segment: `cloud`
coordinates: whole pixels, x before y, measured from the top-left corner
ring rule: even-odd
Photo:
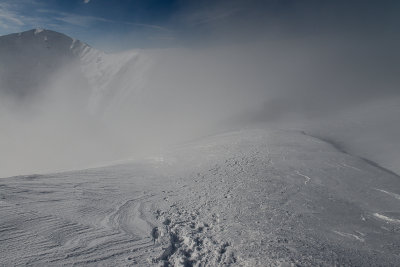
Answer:
[[[0,20],[3,20],[14,23],[14,24],[22,26],[24,24],[15,14],[11,13],[5,13],[2,11],[0,11]]]
[[[13,26],[22,26],[25,24],[21,19],[21,18],[15,10],[13,10],[13,6],[7,3],[0,3],[0,27],[5,28],[9,28]]]
[[[219,20],[223,20],[231,16],[232,16],[240,10],[239,8],[232,8],[227,10],[225,9],[219,9],[216,8],[212,9],[204,10],[200,10],[186,14],[181,18],[184,22],[190,24],[188,25],[194,26],[211,23]]]
[[[121,21],[103,18],[101,17],[85,15],[80,15],[72,13],[56,11],[56,10],[43,9],[39,9],[38,12],[42,13],[46,13],[46,16],[51,17],[53,21],[57,21],[72,25],[83,27],[88,27],[96,23],[101,22],[105,23],[122,24],[139,27],[143,27],[165,32],[169,32],[170,30],[168,28],[153,24],[137,23],[126,21]]]
[[[94,16],[87,16],[74,14],[70,13],[60,12],[54,12],[54,14],[58,14],[54,19],[54,20],[66,23],[72,25],[74,25],[82,27],[88,27],[93,24],[97,22],[102,22],[111,23],[114,21]]]
[[[159,26],[160,25],[149,24],[139,23],[125,22],[121,22],[121,23],[129,25],[143,27],[150,28],[161,31],[170,32],[171,30],[165,27]]]
[[[33,28],[42,26],[46,25],[45,22],[48,21],[44,18],[39,16],[31,15],[31,13],[27,13],[26,10],[37,10],[43,5],[35,0],[29,1],[22,0],[18,1],[10,1],[4,0],[0,5],[0,35],[15,32],[26,30],[29,27]]]
[[[89,0],[84,0],[84,3],[87,4],[91,1]]]

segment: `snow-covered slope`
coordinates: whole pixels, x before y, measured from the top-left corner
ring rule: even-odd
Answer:
[[[151,66],[151,60],[146,56],[136,51],[131,51],[114,54],[107,54],[98,50],[86,46],[79,54],[82,71],[87,79],[92,89],[92,93],[88,103],[88,107],[91,113],[103,112],[116,106],[132,94],[139,98],[144,87],[144,83],[147,77],[147,72]]]
[[[400,261],[398,252],[400,248],[400,180],[398,176],[360,158],[343,153],[327,142],[296,131],[270,131],[263,129],[249,129],[207,137],[181,146],[155,157],[129,164],[57,174],[21,176],[0,180],[0,228],[1,234],[0,265],[46,265],[125,266],[129,265],[148,266],[397,266]]]

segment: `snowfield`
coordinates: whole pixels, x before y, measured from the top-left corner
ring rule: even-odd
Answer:
[[[87,170],[41,175],[18,176],[0,180],[0,266],[26,265],[43,266],[77,265],[94,266],[331,266],[395,266],[400,264],[400,177],[364,159],[341,152],[331,144],[302,132],[292,131],[272,131],[260,128],[240,130],[202,138],[171,149],[157,156],[126,164]]]

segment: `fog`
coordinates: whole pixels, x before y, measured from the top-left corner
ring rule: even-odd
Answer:
[[[214,4],[212,8],[201,6],[188,6],[172,19],[172,23],[190,22],[196,26],[189,31],[184,25],[176,31],[177,44],[172,47],[133,50],[139,55],[123,65],[109,65],[119,69],[118,73],[103,76],[102,91],[94,88],[76,60],[57,63],[50,75],[44,67],[37,85],[24,84],[24,97],[14,94],[4,79],[6,71],[2,70],[0,128],[0,177],[38,172],[48,172],[91,167],[160,154],[169,146],[213,133],[255,125],[273,128],[289,128],[335,139],[353,153],[376,161],[386,167],[398,172],[399,148],[399,72],[398,63],[400,58],[398,34],[392,31],[398,19],[385,13],[390,9],[373,11],[374,4],[366,4],[358,11],[356,6],[337,5],[335,9],[326,11],[320,4],[316,10],[295,3],[287,12],[265,18],[263,11],[266,7],[256,2],[249,7],[239,1],[232,4]],[[14,64],[24,64],[24,58],[19,58]],[[107,55],[115,59],[119,56]]]

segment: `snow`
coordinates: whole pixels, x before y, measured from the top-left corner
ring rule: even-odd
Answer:
[[[393,193],[382,189],[376,189],[376,190],[387,194],[395,198],[396,199],[400,200],[400,195],[398,194]]]
[[[73,49],[75,44],[77,40],[74,38],[73,37],[72,42],[70,46],[71,51]]]
[[[0,244],[0,265],[75,265],[96,266],[100,265],[177,266],[294,266],[330,266],[334,265],[359,266],[395,266],[400,260],[398,253],[400,238],[397,233],[400,213],[399,199],[375,189],[383,183],[396,194],[400,184],[398,177],[358,158],[338,151],[329,144],[296,131],[273,131],[265,129],[246,129],[203,138],[168,150],[151,158],[113,166],[54,174],[19,176],[1,180],[0,230],[5,241]],[[356,168],[336,168],[343,162]],[[305,174],[311,178],[305,183]]]
[[[378,213],[374,213],[374,216],[378,218],[386,221],[392,223],[400,223],[400,219],[394,219],[384,215]]]
[[[301,172],[296,171],[297,174],[305,178],[304,184],[306,184],[312,179],[308,176],[300,173]]]
[[[348,233],[344,233],[337,231],[332,231],[334,232],[341,236],[346,237],[353,238],[361,242],[362,242],[366,241],[361,237],[357,236],[358,235]]]
[[[40,28],[36,28],[34,32],[35,36],[36,35],[44,31],[44,29]]]
[[[144,90],[144,81],[148,78],[146,74],[152,64],[150,59],[136,51],[131,51],[115,54],[106,54],[97,50],[93,49],[89,47],[85,47],[79,55],[81,64],[81,68],[92,89],[91,95],[88,101],[88,108],[93,115],[119,106],[120,102],[126,99],[127,96],[131,95],[139,97],[140,93]]]

